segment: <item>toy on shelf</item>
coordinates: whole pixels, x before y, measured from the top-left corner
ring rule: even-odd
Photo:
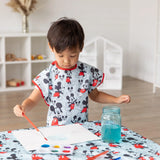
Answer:
[[[12,80],[7,80],[6,83],[8,87],[17,87],[22,86],[26,83],[24,81],[16,79],[10,79]]]
[[[16,55],[12,53],[7,53],[6,56],[6,61],[26,61],[28,59],[20,57],[16,57]]]
[[[38,54],[39,55],[33,55],[31,56],[31,60],[42,60],[47,58],[47,56],[46,55],[42,55]]]

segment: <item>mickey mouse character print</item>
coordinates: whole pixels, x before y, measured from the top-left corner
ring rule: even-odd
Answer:
[[[79,122],[80,123],[82,123],[88,120],[88,94],[93,90],[99,86],[103,81],[104,76],[103,72],[102,72],[96,68],[85,63],[78,61],[74,68],[70,69],[61,68],[58,66],[56,61],[54,61],[50,66],[39,74],[33,81],[33,82],[39,89],[42,94],[42,96],[49,107],[47,119],[47,125],[51,125],[54,123],[52,122],[55,118],[58,120],[58,124],[60,125]]]

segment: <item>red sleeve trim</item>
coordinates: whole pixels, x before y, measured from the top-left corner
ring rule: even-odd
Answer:
[[[46,101],[44,98],[43,92],[42,91],[38,84],[33,80],[32,79],[32,83],[36,86],[37,86],[37,87],[39,90],[41,94],[43,99],[44,99],[44,103],[45,102],[47,106],[50,106]]]
[[[103,83],[105,74],[103,73],[102,81],[101,82],[97,87],[99,86]]]

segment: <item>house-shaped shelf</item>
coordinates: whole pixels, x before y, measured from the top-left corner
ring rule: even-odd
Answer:
[[[80,55],[80,60],[96,67],[100,69],[104,72],[105,75],[103,84],[98,88],[100,89],[117,90],[121,90],[122,88],[122,66],[123,52],[122,48],[118,45],[108,40],[103,37],[98,37],[86,43],[83,50]]]

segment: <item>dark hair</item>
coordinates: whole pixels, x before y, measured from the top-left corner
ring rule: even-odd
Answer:
[[[61,53],[62,52],[66,49],[73,49],[79,47],[80,51],[83,49],[84,41],[84,32],[82,26],[76,20],[63,17],[52,23],[51,27],[49,28],[47,36],[48,40],[49,43],[52,48],[54,47],[57,53]]]

